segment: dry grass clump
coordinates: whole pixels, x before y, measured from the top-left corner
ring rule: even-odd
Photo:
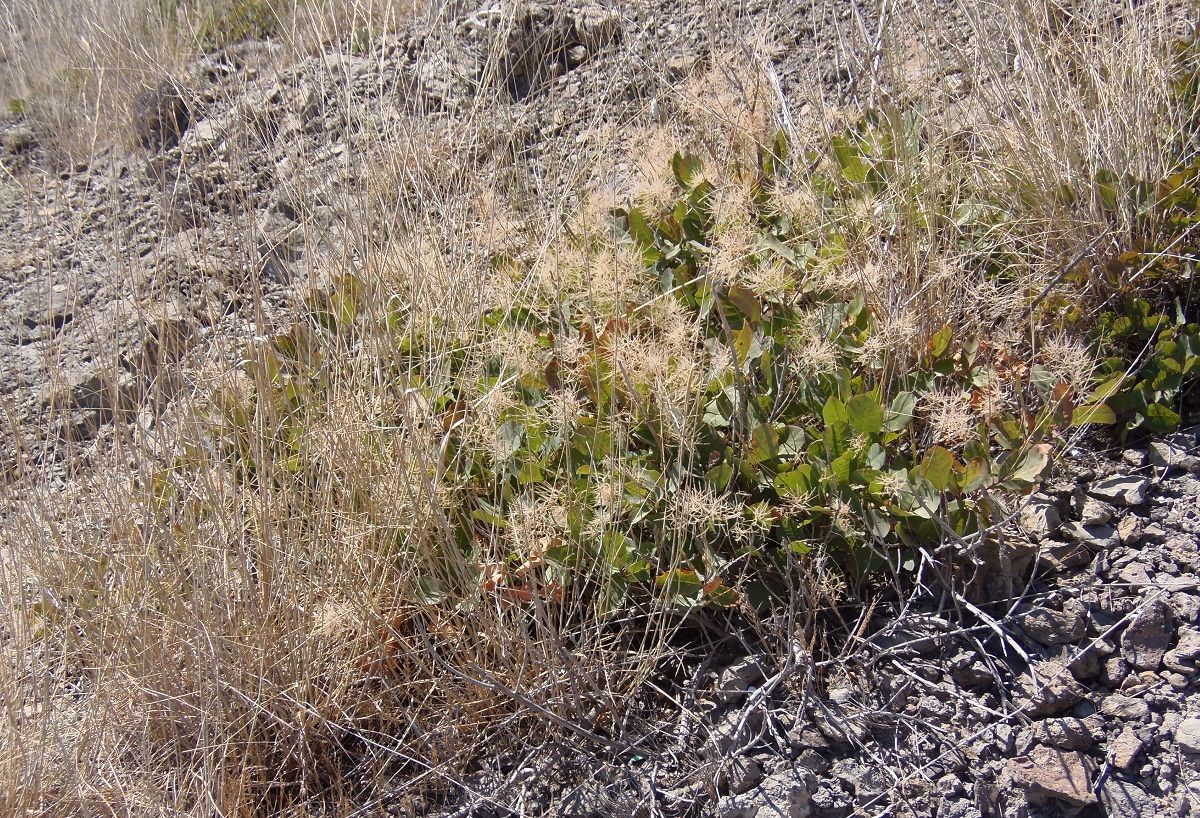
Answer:
[[[19,2],[6,4],[0,15],[0,105],[30,117],[39,125],[47,149],[71,161],[87,161],[96,151],[113,145],[130,146],[137,140],[138,125],[153,91],[165,86],[187,97],[195,90],[187,67],[198,55],[266,36],[278,47],[267,60],[280,68],[329,44],[340,42],[358,30],[389,30],[427,10],[424,0],[324,0],[318,4],[293,0],[65,0],[61,2]]]
[[[1055,4],[1007,4],[973,11],[974,42],[942,53],[971,90],[948,101],[904,72],[903,47],[884,35],[856,69],[858,95],[810,111],[824,132],[801,140],[766,183],[757,164],[796,121],[790,103],[757,69],[724,56],[678,92],[678,119],[596,150],[627,170],[627,187],[594,191],[577,206],[550,195],[516,169],[483,163],[486,122],[471,122],[418,149],[423,120],[378,137],[368,153],[378,172],[358,188],[338,245],[325,255],[294,326],[267,329],[240,348],[236,372],[191,371],[190,392],[148,432],[128,427],[97,469],[71,476],[66,494],[45,484],[10,498],[1,524],[0,807],[12,814],[302,815],[354,809],[395,790],[437,804],[459,794],[479,802],[520,789],[518,776],[572,745],[609,752],[646,739],[618,718],[684,627],[721,603],[755,615],[742,584],[760,580],[769,552],[791,585],[774,598],[800,613],[786,639],[819,644],[819,608],[853,584],[842,544],[863,524],[853,503],[802,485],[774,506],[713,476],[698,453],[711,444],[712,406],[744,389],[755,342],[700,312],[647,270],[645,248],[619,237],[612,220],[616,205],[661,216],[700,182],[711,184],[712,228],[692,247],[704,285],[795,316],[779,348],[790,379],[777,390],[781,415],[812,385],[855,380],[856,415],[843,454],[863,458],[883,435],[881,397],[920,366],[943,326],[962,344],[984,338],[971,388],[932,387],[904,410],[907,439],[886,441],[901,466],[882,473],[878,494],[907,512],[938,463],[958,463],[983,426],[1025,396],[1014,373],[1037,362],[1082,392],[1093,352],[1081,338],[1105,292],[1098,276],[1062,277],[1064,261],[1085,245],[1092,265],[1146,226],[1124,197],[1114,209],[1095,190],[1099,170],[1154,180],[1195,112],[1177,110],[1153,78],[1168,74],[1170,7],[1146,3],[1121,25],[1090,17],[1066,21]],[[144,6],[123,3],[89,23],[139,32],[135,43],[92,34],[113,52],[88,51],[86,99],[101,124],[125,103],[104,102],[110,66],[138,56],[154,69],[187,56],[179,32],[125,26]],[[827,538],[772,551],[775,525],[827,513]],[[561,479],[541,479],[517,453],[551,448],[582,440],[568,466],[537,465]],[[784,264],[761,247],[763,220],[779,224],[795,259]],[[703,166],[682,185],[670,166],[678,146],[703,155]],[[515,762],[485,793],[475,772],[501,754]],[[356,19],[356,7],[302,6],[310,21]],[[1082,307],[1078,314],[1030,307],[1048,289]],[[734,411],[719,419],[741,443],[757,432]],[[550,169],[572,184],[585,174],[584,157]],[[77,60],[65,40],[46,54]],[[829,311],[861,296],[857,313]]]

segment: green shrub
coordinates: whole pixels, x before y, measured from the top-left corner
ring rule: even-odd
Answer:
[[[678,608],[769,604],[785,595],[814,555],[829,556],[847,578],[913,569],[932,549],[951,564],[975,565],[991,533],[1050,471],[1053,453],[1075,438],[1080,426],[1117,424],[1125,431],[1169,432],[1181,422],[1181,400],[1195,380],[1200,334],[1182,301],[1172,321],[1137,296],[1195,269],[1196,164],[1185,151],[1167,180],[1134,180],[1124,187],[1145,197],[1145,219],[1124,255],[1108,261],[1107,274],[1150,263],[1157,272],[1112,287],[1130,296],[1125,314],[1073,315],[1069,296],[1089,283],[1063,275],[1062,306],[1043,302],[1045,292],[1017,290],[1016,308],[1034,320],[1027,347],[998,344],[953,315],[896,347],[878,307],[825,275],[853,257],[869,219],[886,219],[889,237],[931,233],[952,245],[980,281],[1019,281],[1038,243],[1001,195],[983,188],[939,186],[920,174],[945,160],[944,147],[923,143],[915,118],[871,115],[799,157],[780,135],[754,159],[710,172],[699,157],[679,152],[672,160],[674,188],[670,201],[616,208],[605,226],[572,233],[567,250],[589,260],[616,253],[636,259],[630,297],[592,286],[524,289],[522,297],[485,311],[471,332],[454,334],[426,324],[417,330],[399,310],[369,331],[367,283],[348,275],[310,302],[310,322],[278,337],[250,360],[257,396],[225,405],[221,449],[244,481],[312,482],[322,477],[304,442],[313,407],[325,405],[339,378],[339,354],[375,331],[384,336],[372,373],[428,409],[438,455],[421,472],[446,499],[438,549],[448,563],[475,566],[457,574],[434,565],[413,584],[421,598],[460,599],[483,590],[516,602],[569,597],[608,612],[664,600]],[[1094,373],[1054,371],[1036,352],[1040,334],[1065,329],[1092,340],[1101,360]],[[799,173],[816,201],[808,222],[778,205],[780,191],[794,187]],[[654,313],[669,312],[689,341],[672,347]],[[654,374],[623,350],[665,350]],[[537,272],[512,258],[496,260],[518,280],[535,280]],[[746,193],[733,224],[723,202],[731,189]],[[523,338],[524,354],[508,356],[498,338]],[[382,430],[411,428],[412,416],[384,417]],[[273,470],[262,471],[264,441]],[[1102,199],[1113,180],[1099,175]]]
[[[263,40],[278,34],[280,29],[280,21],[270,0],[232,0],[216,7],[200,25],[198,36],[203,48],[210,51],[248,40]]]

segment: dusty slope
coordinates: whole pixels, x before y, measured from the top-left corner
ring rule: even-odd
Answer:
[[[513,197],[553,197],[595,183],[620,187],[632,164],[597,162],[614,148],[604,136],[617,124],[651,125],[672,116],[670,88],[703,73],[714,52],[767,54],[793,115],[782,127],[804,128],[803,79],[812,65],[822,85],[835,92],[855,82],[852,66],[870,58],[875,20],[847,3],[745,3],[717,11],[702,3],[639,3],[619,8],[545,5],[514,16],[491,8],[466,10],[439,24],[340,48],[278,70],[266,45],[250,44],[202,61],[183,85],[191,122],[178,144],[103,153],[84,167],[52,168],[25,122],[3,124],[6,169],[0,208],[0,327],[0,403],[5,413],[4,477],[14,487],[28,479],[66,486],[75,467],[107,463],[124,423],[154,426],[156,410],[202,376],[230,368],[244,343],[287,325],[300,295],[376,251],[362,233],[366,215],[402,234],[414,226],[388,224],[388,208],[398,199],[426,201],[431,224],[476,178],[497,179]],[[555,751],[560,763],[498,759],[463,791],[451,814],[594,814],[851,815],[1058,815],[1078,806],[1109,815],[1197,814],[1195,694],[1200,614],[1195,541],[1198,511],[1194,437],[1183,436],[1182,452],[1131,452],[1096,467],[1134,480],[1154,479],[1147,497],[1108,493],[1087,473],[1053,488],[1048,501],[1069,524],[1027,534],[1041,544],[1014,549],[1021,606],[995,588],[984,613],[955,611],[952,600],[899,614],[882,608],[866,625],[881,634],[809,679],[792,664],[762,666],[691,655],[678,691],[698,718],[657,724],[680,738],[604,764],[587,748]],[[415,173],[394,147],[398,141],[441,160],[442,174]],[[1044,577],[1023,589],[1021,562],[1041,561]],[[950,39],[965,36],[946,5],[943,22]],[[373,199],[361,192],[382,179],[388,192]],[[715,727],[719,753],[706,746],[705,725]],[[953,92],[954,76],[932,78]],[[564,783],[595,773],[581,788]]]
[[[868,57],[854,44],[873,36],[875,21],[848,2],[745,3],[719,9],[705,4],[639,3],[610,8],[597,5],[533,5],[516,15],[493,7],[461,13],[279,68],[269,46],[248,43],[202,61],[176,83],[193,124],[176,147],[104,151],[87,165],[52,168],[29,125],[12,119],[4,124],[5,167],[0,234],[5,335],[0,340],[0,391],[11,416],[75,439],[91,438],[116,410],[141,405],[158,372],[141,368],[148,316],[163,316],[192,343],[213,337],[240,342],[281,324],[289,296],[329,274],[328,254],[340,257],[359,225],[364,187],[381,183],[397,197],[426,197],[430,218],[478,179],[509,180],[508,195],[542,200],[599,183],[618,189],[634,168],[610,161],[617,127],[669,121],[677,115],[669,88],[703,76],[715,53],[742,65],[766,58],[780,86],[739,90],[782,96],[797,118],[810,112],[799,92],[813,75],[833,92],[853,83],[851,66]],[[175,97],[149,100],[137,129],[155,144]],[[52,444],[31,433],[22,445],[36,461]],[[440,178],[430,178],[420,160],[433,155],[443,164]]]

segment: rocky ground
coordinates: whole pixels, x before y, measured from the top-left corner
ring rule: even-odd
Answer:
[[[471,124],[470,144],[446,141],[447,192],[466,174],[516,163],[533,178],[547,178],[570,156],[586,182],[594,137],[605,124],[662,120],[671,95],[717,52],[760,41],[785,100],[811,68],[828,88],[851,87],[857,78],[839,50],[876,27],[877,17],[843,2],[742,3],[719,19],[705,4],[648,1],[623,7],[530,4],[515,17],[495,6],[463,10],[435,34],[417,29],[349,45],[278,70],[269,44],[242,45],[199,61],[190,76],[148,98],[137,127],[142,148],[105,150],[87,164],[60,166],[44,150],[45,134],[18,118],[0,122],[4,174],[0,190],[0,404],[5,414],[3,476],[11,487],[29,479],[63,482],[110,446],[119,421],[153,426],[157,409],[193,382],[177,373],[228,360],[229,350],[287,323],[296,298],[351,255],[353,209],[380,170],[379,135],[419,126],[437,151],[437,135]],[[684,657],[661,679],[643,745],[592,751],[586,741],[484,766],[445,806],[398,800],[377,804],[379,812],[552,815],[885,816],[1200,815],[1200,546],[1200,447],[1191,433],[1101,455],[1080,453],[1068,473],[1030,500],[999,553],[980,557],[986,578],[951,594],[952,583],[912,581],[894,601],[867,610],[837,659],[812,660],[804,646],[785,644],[762,654],[731,643]],[[395,196],[438,195],[421,179],[400,177]],[[962,30],[947,3],[943,34]]]
[[[219,339],[241,342],[287,324],[289,302],[322,279],[360,241],[354,224],[369,187],[391,187],[396,198],[435,200],[459,195],[472,177],[520,179],[528,195],[542,198],[600,182],[618,189],[632,168],[618,164],[613,175],[598,181],[596,156],[612,150],[610,128],[669,121],[674,115],[672,89],[698,77],[719,54],[764,61],[778,85],[763,91],[786,100],[794,118],[808,112],[797,92],[810,78],[830,89],[850,89],[855,81],[852,43],[873,38],[877,20],[854,4],[794,0],[715,6],[644,1],[621,6],[554,4],[460,9],[434,25],[338,44],[326,53],[281,66],[281,47],[250,42],[210,55],[144,98],[133,126],[141,147],[104,149],[86,163],[64,166],[50,148],[54,136],[17,117],[0,121],[0,325],[0,400],[26,434],[4,464],[10,480],[31,464],[66,457],[61,441],[104,440],[114,416],[133,416],[154,395],[171,394],[157,364]],[[439,163],[438,179],[404,173],[414,156],[397,156],[396,143]],[[968,36],[951,3],[938,16],[941,35]],[[170,337],[163,354],[157,350],[160,335]]]
[[[523,759],[505,758],[466,783],[453,815],[657,816],[716,815],[728,818],[887,816],[1120,816],[1200,816],[1200,547],[1200,459],[1194,430],[1165,440],[1092,458],[1032,498],[1001,554],[1006,568],[990,572],[983,588],[962,596],[914,591],[903,604],[880,605],[864,614],[861,633],[837,658],[814,662],[801,645],[757,653],[724,643],[686,659],[660,693],[684,707],[644,727],[645,741],[615,758],[606,750],[588,753],[585,741],[547,754],[540,746]],[[380,806],[395,814],[421,814],[423,806],[402,802]]]

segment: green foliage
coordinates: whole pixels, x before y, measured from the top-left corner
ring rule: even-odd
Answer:
[[[821,253],[795,240],[784,218],[759,209],[757,250],[747,264],[783,265],[794,284],[792,292],[778,297],[709,276],[709,259],[720,231],[711,208],[714,190],[696,156],[676,155],[673,164],[680,195],[662,214],[626,208],[613,213],[624,241],[645,260],[645,275],[663,298],[675,299],[702,331],[704,347],[729,361],[706,382],[695,414],[681,419],[654,391],[630,378],[618,351],[618,337],[651,338],[655,330],[634,303],[605,320],[593,318],[584,304],[521,304],[485,315],[478,337],[510,331],[532,332],[542,355],[537,366],[509,373],[503,360],[491,360],[481,381],[450,393],[427,395],[432,405],[454,413],[494,390],[504,390],[510,399],[496,426],[495,444],[485,451],[451,435],[448,458],[460,464],[454,479],[467,498],[453,522],[458,547],[478,561],[507,528],[516,504],[549,493],[567,498],[568,531],[546,548],[540,568],[548,586],[593,594],[607,610],[646,600],[655,592],[684,607],[768,600],[786,587],[788,573],[818,548],[832,555],[849,575],[912,564],[916,547],[954,541],[964,554],[998,516],[995,494],[1027,492],[1050,468],[1051,438],[1074,420],[1066,384],[1023,382],[1016,387],[1028,399],[1021,411],[997,412],[956,450],[926,444],[931,428],[922,408],[929,396],[953,394],[968,402],[979,395],[979,383],[1022,376],[988,346],[945,327],[931,338],[916,368],[902,375],[862,364],[860,352],[876,330],[876,319],[862,298],[843,301],[808,281]],[[837,356],[827,371],[809,372],[796,338],[806,337],[813,315]],[[764,203],[781,156],[764,155],[751,183]],[[578,409],[565,429],[546,422],[546,406],[567,396]],[[432,389],[419,370],[432,351],[415,351],[402,380]],[[680,497],[707,498],[721,513],[680,514]],[[530,580],[499,570],[516,591]],[[575,361],[563,358],[566,349],[584,350]],[[452,349],[478,348],[463,338]],[[509,570],[523,561],[515,553],[507,561]]]
[[[662,600],[680,608],[771,604],[815,552],[829,555],[848,577],[915,568],[920,549],[933,546],[967,564],[1012,503],[1047,476],[1057,444],[1080,426],[1118,424],[1125,431],[1167,432],[1179,425],[1200,354],[1200,327],[1186,322],[1182,304],[1173,320],[1132,296],[1124,313],[1104,314],[1098,342],[1107,354],[1087,395],[1046,369],[948,324],[931,332],[900,368],[863,353],[882,344],[878,316],[867,300],[826,289],[822,272],[854,253],[863,205],[886,200],[894,234],[947,233],[987,277],[1014,275],[1028,248],[1005,236],[1012,217],[993,197],[923,188],[919,169],[947,159],[921,143],[918,117],[891,119],[874,116],[832,138],[822,150],[794,157],[782,136],[752,162],[720,170],[749,192],[749,253],[739,253],[740,271],[715,269],[724,234],[713,177],[698,156],[678,153],[670,163],[676,186],[673,202],[656,210],[632,206],[611,212],[614,239],[642,261],[642,289],[654,292],[649,303],[627,303],[599,315],[583,293],[550,304],[533,298],[488,311],[470,333],[450,337],[435,326],[416,333],[398,311],[386,320],[386,355],[374,372],[426,407],[440,439],[437,463],[427,475],[455,498],[445,510],[442,548],[459,550],[456,563],[476,566],[476,574],[436,583],[439,600],[483,590],[520,603],[569,595],[607,612]],[[307,415],[330,389],[334,364],[324,350],[348,348],[359,332],[367,296],[361,281],[349,275],[309,301],[309,320],[246,355],[256,392],[221,404],[224,432],[217,447],[246,482],[314,480],[321,467],[304,449]],[[1152,185],[1098,172],[1092,194],[1114,211],[1131,203],[1144,217],[1136,242],[1103,273],[1129,279],[1135,264],[1153,282],[1191,273],[1195,265],[1196,163]],[[646,307],[669,301],[699,335],[696,353],[707,359],[706,379],[675,400],[630,372],[621,347],[631,339],[652,346],[659,331]],[[825,221],[801,225],[772,205],[792,166],[804,166]],[[518,516],[548,497],[564,513],[553,534],[523,545]],[[947,403],[975,408],[956,437],[942,438],[934,410]],[[507,361],[490,341],[505,334],[529,339],[535,354]],[[741,273],[770,270],[773,287],[750,286],[763,277]],[[806,352],[813,344],[828,352],[816,368]],[[411,417],[384,418],[383,428],[405,428]],[[606,239],[577,238],[585,255]],[[491,401],[503,408],[481,417],[476,408]]]
[[[270,0],[228,0],[216,6],[200,25],[198,36],[203,48],[210,51],[248,40],[264,40],[279,33],[280,21]]]
[[[349,45],[350,53],[356,56],[365,56],[371,53],[372,49],[375,47],[376,33],[369,28],[359,28],[352,32],[349,39]]]
[[[28,104],[23,98],[15,97],[8,101],[7,107],[9,114],[18,117],[24,117],[28,112]]]
[[[1097,371],[1098,383],[1096,403],[1106,404],[1121,419],[1125,433],[1141,430],[1163,435],[1176,430],[1182,421],[1185,399],[1195,387],[1200,370],[1200,324],[1186,322],[1180,310],[1174,320],[1154,310],[1144,299],[1132,299],[1122,313],[1104,313],[1100,328],[1103,341],[1112,354],[1102,362]]]

